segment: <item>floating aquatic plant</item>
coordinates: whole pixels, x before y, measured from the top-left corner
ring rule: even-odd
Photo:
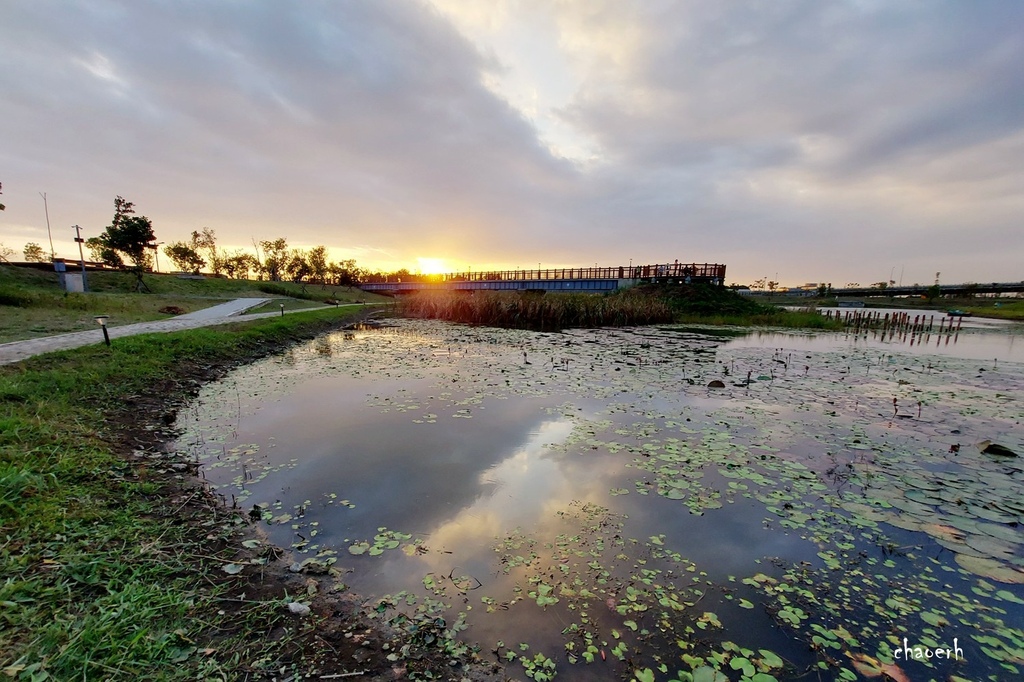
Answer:
[[[603,665],[639,680],[785,680],[812,671],[826,679],[852,680],[867,674],[948,674],[934,662],[896,661],[892,653],[906,635],[912,645],[936,648],[960,634],[971,676],[1018,675],[1024,668],[1022,620],[1024,553],[1021,458],[972,447],[986,440],[1018,453],[1024,370],[1006,361],[981,374],[973,361],[856,348],[796,353],[775,348],[722,347],[722,338],[673,329],[574,330],[561,334],[451,326],[428,322],[399,322],[396,327],[333,340],[330,355],[312,348],[238,371],[229,381],[207,388],[185,420],[181,447],[198,459],[218,492],[257,504],[273,540],[311,557],[336,557],[338,547],[352,561],[404,562],[420,594],[384,607],[390,616],[455,650],[475,623],[514,611],[525,623],[560,622],[558,632],[531,632],[541,643],[526,651],[502,650],[502,658],[540,676],[572,677],[574,666]],[[549,499],[528,524],[499,529],[493,547],[449,547],[461,557],[491,556],[494,580],[460,576],[454,557],[426,549],[435,542],[429,529],[417,529],[418,540],[374,523],[363,533],[339,532],[354,507],[371,517],[382,501],[367,498],[343,476],[322,482],[324,489],[282,496],[274,477],[303,467],[303,453],[290,451],[284,433],[256,442],[246,433],[230,437],[268,405],[320,379],[358,384],[362,424],[372,424],[373,415],[406,420],[410,429],[485,429],[512,403],[573,424],[572,432],[523,464],[545,461],[583,473],[591,465],[609,473],[571,491],[580,501]],[[740,515],[753,515],[768,538],[790,538],[786,558],[754,557],[730,580],[697,559],[706,549],[687,545],[677,530],[724,527]],[[802,644],[778,652],[758,646],[753,626],[786,632]],[[710,393],[705,386],[714,379],[724,385]],[[420,612],[426,598],[440,602]]]

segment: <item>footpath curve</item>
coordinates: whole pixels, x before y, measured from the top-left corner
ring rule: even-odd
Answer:
[[[271,299],[261,298],[242,298],[169,319],[110,327],[107,332],[112,340],[142,333],[164,333],[217,325],[240,321],[240,314]],[[0,365],[12,364],[40,354],[77,348],[103,342],[102,330],[98,327],[94,330],[82,331],[0,344]],[[245,320],[258,319],[282,315],[280,311],[246,315]],[[330,307],[324,306],[316,308],[307,308],[285,312],[287,313],[303,312]]]

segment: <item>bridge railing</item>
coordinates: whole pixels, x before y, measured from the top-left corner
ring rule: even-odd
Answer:
[[[414,274],[392,275],[369,275],[363,283],[436,282],[463,281],[470,282],[495,281],[536,281],[589,279],[597,280],[683,278],[690,277],[703,280],[715,280],[719,283],[724,283],[726,266],[722,264],[696,263],[683,264],[677,261],[673,263],[606,267],[554,268],[529,270],[471,271],[429,275]]]

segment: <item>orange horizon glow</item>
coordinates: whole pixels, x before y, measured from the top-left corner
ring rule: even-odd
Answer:
[[[418,269],[421,274],[428,275],[445,274],[451,270],[445,260],[440,258],[431,258],[417,257]]]

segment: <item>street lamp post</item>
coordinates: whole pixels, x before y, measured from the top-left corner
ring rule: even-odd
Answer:
[[[107,327],[107,323],[109,316],[104,315],[100,315],[95,317],[96,322],[101,326],[104,338],[105,344],[109,347],[111,344]]]

